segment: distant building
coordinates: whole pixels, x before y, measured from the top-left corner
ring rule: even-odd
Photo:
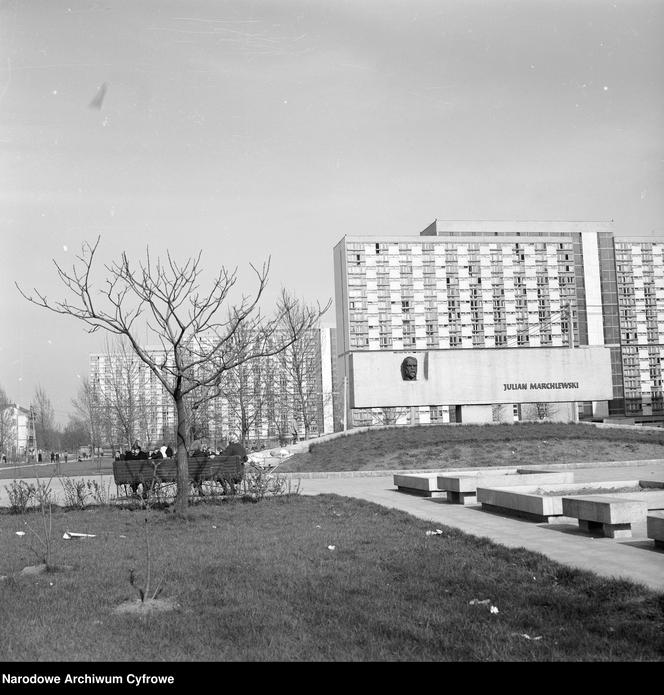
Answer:
[[[301,365],[294,369],[292,349],[280,355],[253,360],[225,373],[222,383],[222,394],[191,411],[189,425],[192,438],[205,439],[212,448],[220,448],[231,434],[244,437],[252,442],[292,438],[296,431],[298,438],[333,432],[335,426],[333,373],[335,346],[334,329],[323,328],[311,330],[302,342],[304,349]],[[90,354],[90,383],[97,404],[98,418],[106,444],[122,448],[137,438],[143,446],[166,442],[175,443],[176,415],[173,401],[158,379],[132,351]],[[145,348],[156,355],[164,353],[160,347]]]
[[[565,420],[613,415],[664,415],[662,400],[661,358],[664,351],[664,240],[615,238],[612,222],[453,222],[436,220],[417,236],[346,235],[334,248],[334,259],[339,381],[345,385],[346,416],[349,426],[394,422],[408,423],[490,421],[544,418]],[[421,363],[420,377],[409,387],[393,375],[408,354]],[[534,377],[524,385],[518,376]]]
[[[0,455],[5,454],[10,461],[25,457],[33,457],[36,452],[36,444],[34,426],[30,409],[14,404],[10,404],[0,412]]]

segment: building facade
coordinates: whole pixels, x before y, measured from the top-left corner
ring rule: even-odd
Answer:
[[[333,357],[336,353],[334,329],[323,328],[310,331],[297,345],[278,355],[252,360],[225,373],[221,385],[221,394],[189,410],[191,439],[205,439],[212,448],[219,449],[231,434],[251,443],[291,438],[297,433],[298,438],[315,436],[334,431]],[[130,350],[90,354],[90,384],[97,413],[96,419],[104,444],[118,448],[127,447],[136,439],[144,446],[175,442],[176,416],[173,400],[154,373]],[[164,354],[162,348],[148,346],[147,351],[156,357]]]
[[[0,411],[0,455],[5,455],[9,461],[25,458],[35,458],[37,447],[33,414],[31,410],[15,404],[10,404]]]
[[[351,388],[353,354],[412,353],[426,357],[440,351],[519,349],[524,360],[543,363],[558,350],[602,346],[610,361],[611,391],[604,401],[560,401],[548,407],[547,418],[555,413],[558,419],[615,415],[663,415],[660,364],[664,326],[664,241],[615,238],[612,222],[453,222],[436,220],[417,236],[389,237],[345,236],[334,248],[335,286],[339,378],[345,388],[346,416],[349,426],[393,421],[412,422],[530,419],[543,416],[544,402],[502,403],[497,400],[484,404],[456,402],[352,409],[355,388]]]

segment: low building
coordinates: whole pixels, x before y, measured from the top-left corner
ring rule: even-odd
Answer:
[[[4,454],[8,460],[15,460],[25,458],[34,458],[36,453],[36,443],[34,423],[31,410],[16,404],[9,404],[0,414],[0,455]]]

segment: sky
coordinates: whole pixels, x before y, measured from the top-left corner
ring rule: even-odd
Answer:
[[[653,0],[521,0],[0,0],[0,385],[11,399],[27,407],[40,386],[52,401],[58,423],[65,424],[82,381],[87,377],[89,353],[105,350],[103,334],[88,334],[83,323],[33,306],[18,293],[15,283],[59,300],[67,296],[52,261],[70,268],[83,243],[99,241],[96,285],[104,284],[104,267],[125,252],[133,260],[170,254],[182,261],[201,251],[206,272],[238,268],[238,291],[253,292],[252,266],[270,259],[270,282],[264,298],[267,308],[283,286],[310,303],[334,298],[332,247],[346,234],[417,235],[434,220],[613,220],[616,235],[664,237],[664,2]],[[333,309],[324,322],[333,325]]]

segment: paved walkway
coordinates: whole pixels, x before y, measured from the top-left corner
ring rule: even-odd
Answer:
[[[393,483],[393,476],[378,477],[316,478],[301,480],[301,494],[332,493],[366,500],[403,511],[415,516],[432,522],[432,529],[445,525],[457,528],[472,535],[488,538],[507,547],[521,547],[541,553],[561,563],[609,577],[622,577],[645,585],[664,593],[664,551],[655,548],[653,540],[646,537],[646,523],[632,525],[632,539],[619,539],[597,538],[580,531],[576,520],[564,517],[552,524],[532,522],[500,514],[484,512],[479,504],[466,506],[448,503],[444,500],[421,497],[397,491]],[[664,480],[664,460],[656,463],[633,465],[607,465],[584,468],[574,468],[575,483],[628,480]],[[546,466],[547,469],[559,469],[564,466]]]
[[[632,539],[617,539],[597,538],[580,531],[576,520],[564,517],[555,523],[548,524],[522,520],[505,515],[483,511],[479,505],[462,506],[448,503],[444,500],[428,498],[398,492],[393,483],[393,473],[380,472],[366,473],[333,473],[324,477],[315,477],[311,474],[290,474],[294,479],[299,477],[301,494],[314,495],[326,493],[358,498],[403,511],[432,523],[432,529],[444,525],[458,528],[469,534],[490,539],[507,547],[521,547],[538,552],[566,565],[592,571],[603,576],[625,578],[645,585],[660,592],[664,592],[664,551],[655,548],[653,540],[646,537],[646,523],[632,525]],[[664,480],[664,460],[649,462],[634,462],[630,464],[570,464],[545,467],[549,469],[574,468],[575,483],[628,480]],[[10,482],[2,480],[0,484],[0,506],[8,506],[8,496],[4,486]],[[61,486],[56,478],[51,483],[56,494],[61,494]],[[106,485],[112,480],[112,476],[101,476]]]

